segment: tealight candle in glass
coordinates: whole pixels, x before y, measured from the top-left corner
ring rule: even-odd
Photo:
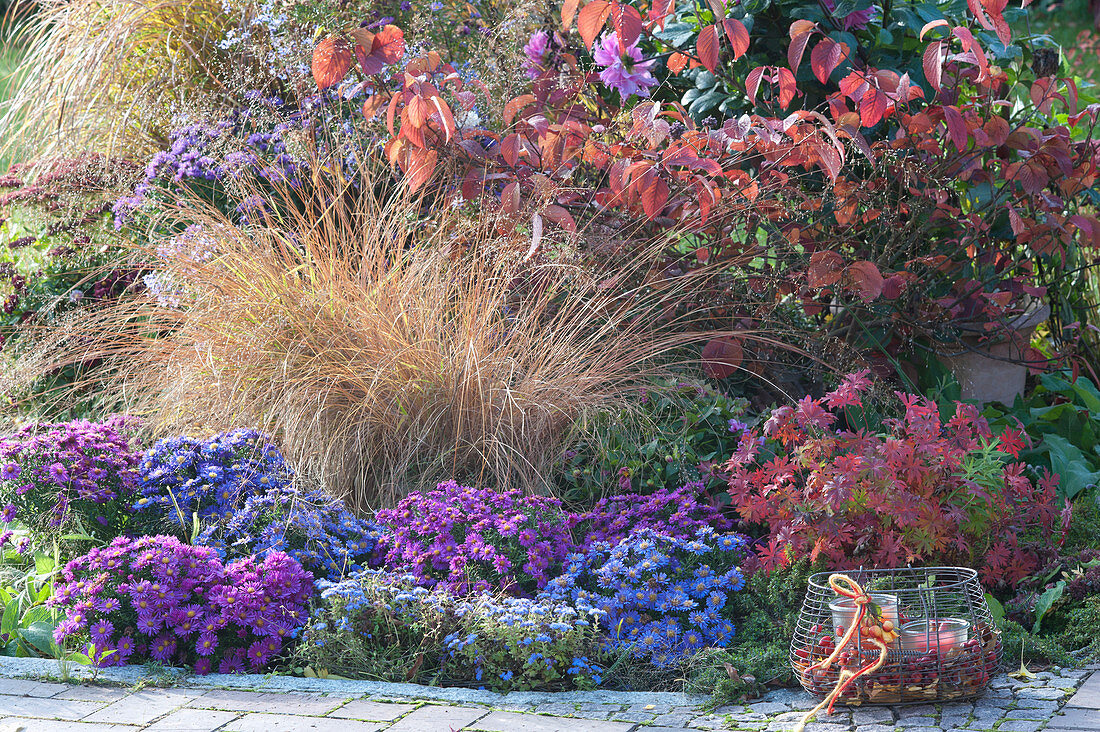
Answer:
[[[955,648],[959,648],[968,640],[970,623],[966,620],[953,618],[940,618],[927,620],[917,620],[905,623],[900,630],[901,650],[921,652],[937,651],[941,654]]]

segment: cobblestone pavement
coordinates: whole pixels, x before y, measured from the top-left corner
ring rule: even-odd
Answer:
[[[808,694],[793,690],[779,690],[752,704],[722,707],[706,714],[696,705],[607,703],[614,695],[593,696],[594,702],[555,702],[499,707],[321,693],[280,693],[186,687],[140,689],[0,678],[0,732],[305,732],[448,732],[452,730],[481,730],[487,732],[655,732],[722,729],[779,732],[788,731],[814,702]],[[972,702],[848,709],[821,716],[807,727],[807,732],[942,732],[948,730],[1012,732],[1100,732],[1100,669],[1089,678],[1090,671],[1043,672],[1027,682],[1000,676],[983,696]]]

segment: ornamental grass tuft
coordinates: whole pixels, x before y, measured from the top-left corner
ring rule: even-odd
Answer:
[[[179,285],[170,303],[148,294],[88,313],[42,335],[43,348],[21,365],[29,376],[89,356],[101,357],[114,369],[103,387],[162,430],[177,433],[248,423],[278,438],[289,460],[304,477],[319,479],[336,495],[349,497],[357,508],[395,503],[412,489],[429,489],[444,479],[542,491],[578,420],[592,410],[623,407],[646,380],[661,372],[657,358],[695,339],[673,315],[688,288],[614,287],[593,275],[576,256],[526,253],[532,242],[487,212],[475,213],[434,201],[430,222],[419,218],[430,202],[400,192],[377,198],[372,188],[329,185],[319,161],[300,174],[312,187],[277,191],[271,211],[287,212],[243,225],[208,207],[186,207],[168,213],[206,231],[213,257],[155,257],[155,246],[145,247],[152,275]]]

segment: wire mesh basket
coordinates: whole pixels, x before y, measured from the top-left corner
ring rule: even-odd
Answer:
[[[838,704],[854,705],[944,701],[978,696],[1000,666],[1002,652],[1001,635],[993,620],[975,570],[956,567],[928,567],[922,568],[854,570],[842,572],[860,585],[900,634],[888,645],[889,651],[883,667],[858,678],[837,700]],[[842,669],[856,670],[875,662],[881,651],[856,634],[829,669],[809,668],[831,655],[845,628],[856,616],[855,602],[837,594],[829,585],[830,571],[811,575],[808,592],[798,619],[790,654],[791,666],[804,689],[823,698],[835,688]]]

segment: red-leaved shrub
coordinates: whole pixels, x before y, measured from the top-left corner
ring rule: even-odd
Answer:
[[[1055,503],[1057,475],[1047,474],[1035,484],[1025,473],[1025,464],[1012,461],[1024,444],[1013,430],[996,439],[973,405],[957,403],[954,415],[944,423],[934,402],[899,392],[905,416],[884,421],[884,434],[844,428],[844,409],[862,407],[862,393],[870,386],[866,371],[847,376],[838,388],[817,400],[807,396],[795,405],[776,408],[763,427],[765,439],[748,432],[728,465],[730,498],[743,520],[767,526],[768,536],[757,553],[762,569],[771,570],[807,553],[837,568],[870,565],[886,567],[940,563],[977,567],[988,584],[1015,583],[1039,566],[1045,538],[1053,531],[1059,513]]]

